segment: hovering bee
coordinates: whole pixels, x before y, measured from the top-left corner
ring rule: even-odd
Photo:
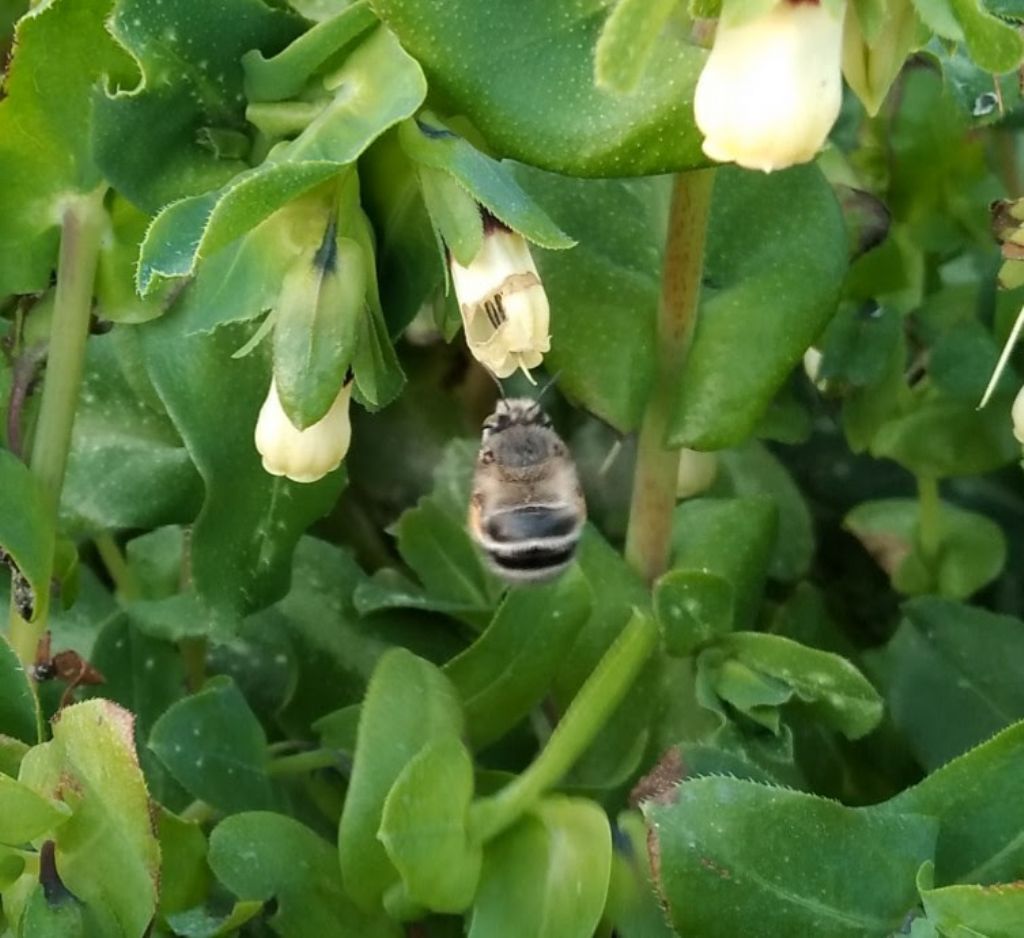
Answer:
[[[571,563],[587,515],[584,497],[568,447],[551,427],[551,421],[536,401],[525,399],[500,399],[493,414],[485,419],[469,505],[468,528],[492,570],[501,578],[512,584],[545,582],[559,575]]]

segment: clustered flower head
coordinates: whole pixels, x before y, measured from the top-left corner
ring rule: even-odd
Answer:
[[[550,349],[548,300],[530,251],[525,239],[485,213],[483,241],[480,250],[468,266],[463,266],[450,254],[449,259],[452,281],[459,304],[468,348],[475,358],[499,378],[507,378],[520,369],[526,372],[540,365],[544,354]]]
[[[255,445],[261,456],[263,468],[272,475],[286,477],[297,482],[307,483],[316,481],[338,467],[347,453],[351,439],[349,408],[353,384],[349,380],[342,388],[325,416],[307,428],[300,430],[290,420],[282,407],[275,382],[272,378],[267,397],[259,413],[255,430]]]
[[[838,115],[841,102],[841,64],[844,10],[835,10],[819,0],[782,0],[765,13],[735,23],[730,19],[728,4],[718,25],[712,50],[697,83],[694,104],[696,124],[705,136],[702,149],[710,158],[768,172],[811,160],[824,143]]]

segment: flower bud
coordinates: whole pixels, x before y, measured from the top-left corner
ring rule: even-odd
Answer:
[[[276,382],[272,380],[267,397],[260,411],[255,428],[255,445],[262,457],[263,468],[271,475],[284,476],[296,482],[308,483],[316,481],[338,467],[348,451],[351,438],[349,407],[352,390],[352,382],[345,383],[324,418],[301,431],[290,421],[283,408],[277,390]]]
[[[526,241],[494,219],[487,216],[482,246],[469,266],[463,266],[451,255],[450,262],[452,281],[460,307],[467,344],[473,356],[499,378],[510,377],[518,368],[527,371],[541,364],[543,356],[550,349],[548,301]]]
[[[1011,414],[1013,429],[1013,433],[1018,442],[1024,445],[1024,388],[1023,386],[1016,396],[1011,409]]]
[[[696,123],[705,136],[703,151],[713,159],[767,172],[811,160],[822,146],[839,113],[841,101],[841,62],[843,11],[833,12],[818,0],[782,0],[768,12],[735,24],[726,17],[720,20],[711,53],[698,80],[694,103]]]
[[[700,494],[710,488],[716,478],[718,469],[718,460],[716,454],[684,448],[680,450],[680,456],[677,476],[676,499],[686,499]]]

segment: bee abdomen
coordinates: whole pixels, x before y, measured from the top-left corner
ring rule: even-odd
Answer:
[[[580,515],[567,507],[555,507],[528,505],[499,512],[489,518],[480,538],[482,548],[488,561],[497,574],[507,581],[518,582],[539,582],[553,578],[562,572],[572,561],[581,531]]]

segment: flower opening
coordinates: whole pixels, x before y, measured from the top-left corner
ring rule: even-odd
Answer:
[[[452,281],[460,307],[467,344],[473,356],[499,378],[507,378],[520,368],[526,372],[540,365],[544,354],[550,349],[548,300],[527,243],[521,236],[488,217],[485,222],[485,232],[480,251],[468,266],[461,265],[454,257],[450,257]]]

